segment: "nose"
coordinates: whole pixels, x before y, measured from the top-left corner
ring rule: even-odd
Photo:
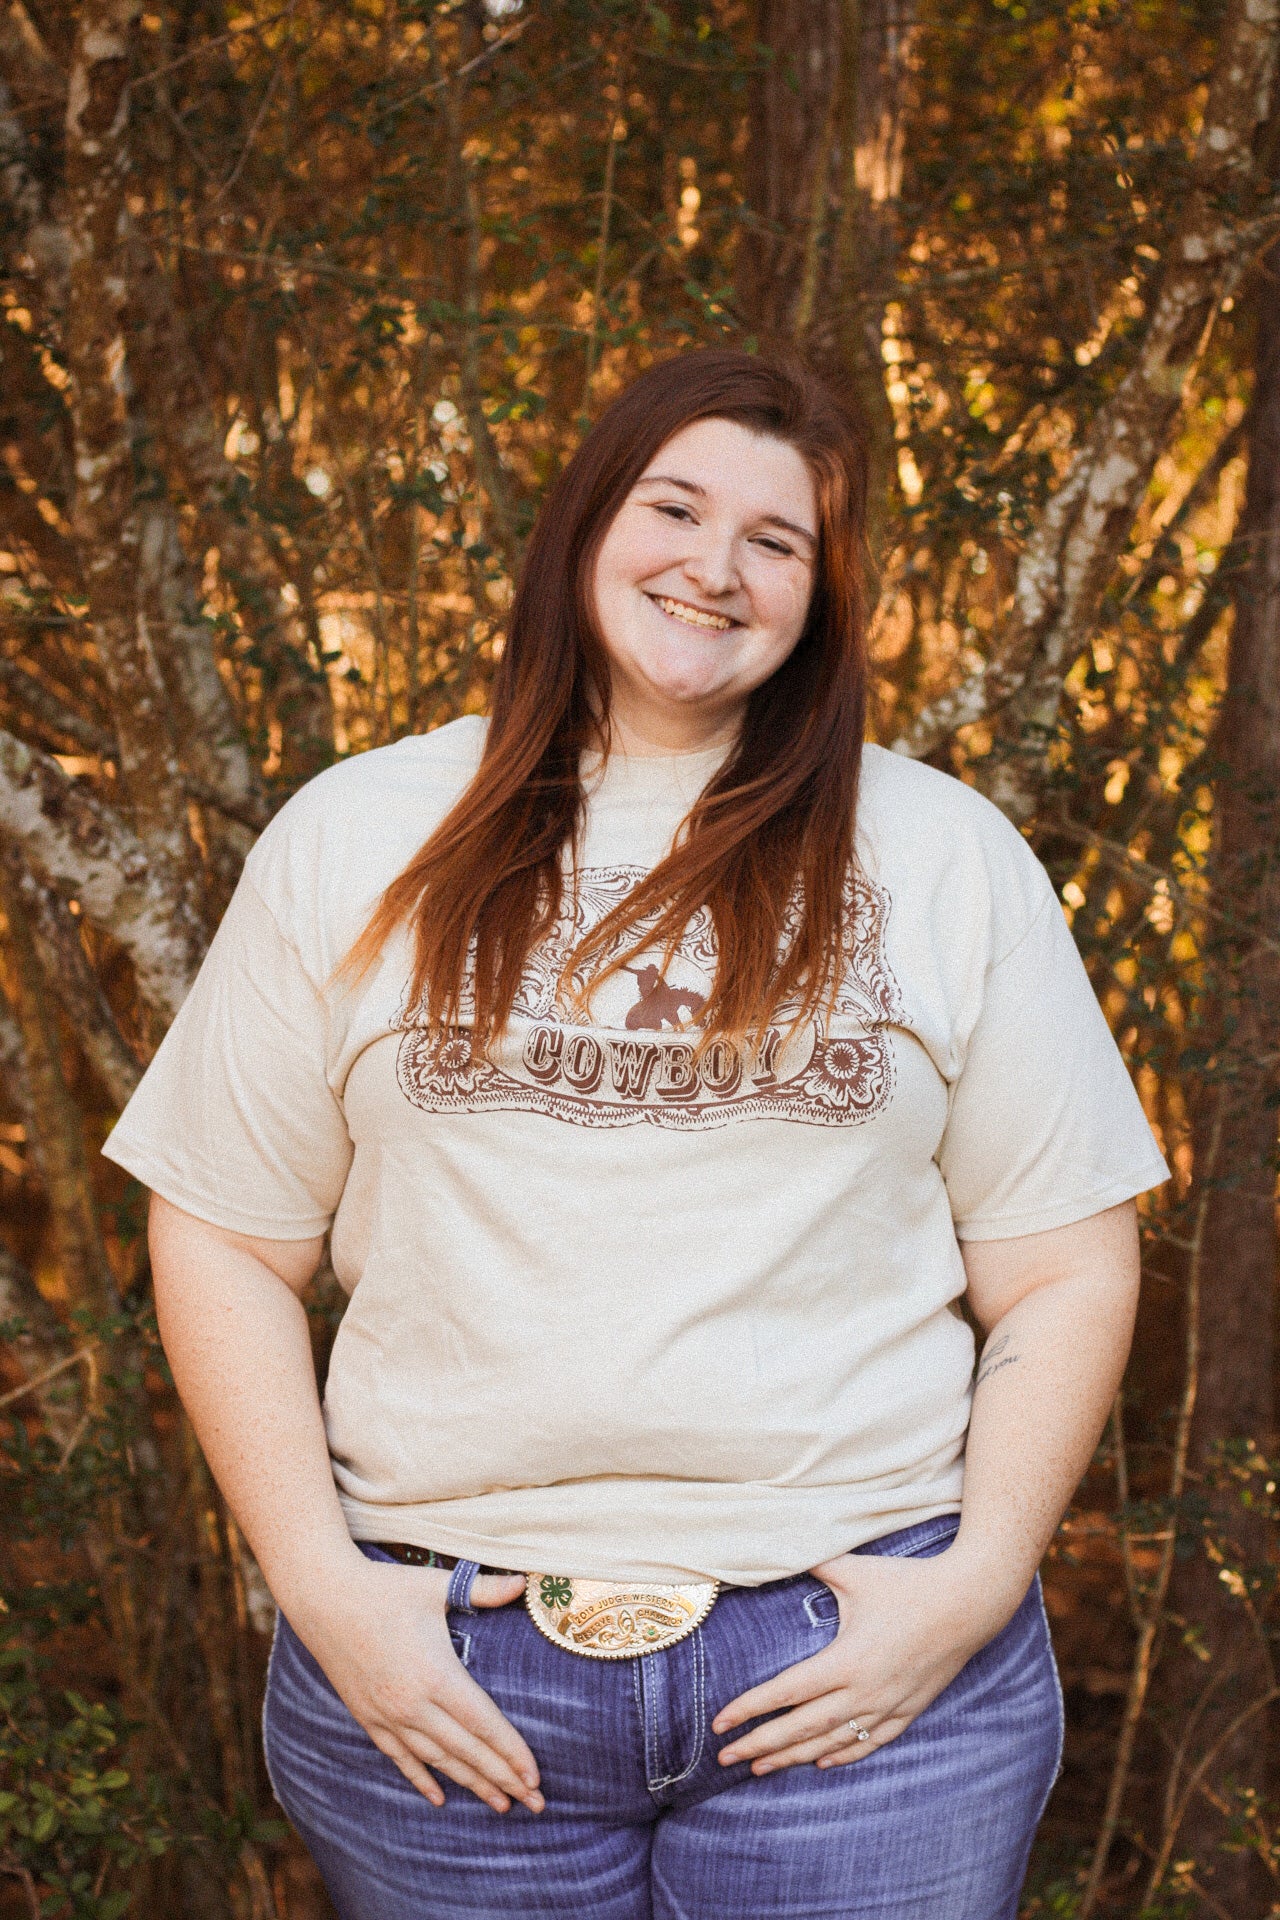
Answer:
[[[684,561],[684,570],[690,581],[709,597],[721,597],[738,589],[741,584],[736,540],[730,530],[719,531],[713,528],[702,528],[702,537]]]

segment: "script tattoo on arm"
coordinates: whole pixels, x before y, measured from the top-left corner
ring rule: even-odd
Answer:
[[[1016,1353],[1007,1353],[1006,1349],[1010,1346],[1010,1336],[1003,1336],[984,1351],[974,1386],[974,1390],[995,1373],[1003,1368],[1017,1363],[1020,1356]]]

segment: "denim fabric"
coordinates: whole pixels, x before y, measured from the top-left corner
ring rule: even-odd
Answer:
[[[1060,1761],[1062,1705],[1038,1580],[1011,1621],[899,1739],[844,1769],[796,1768],[754,1779],[747,1765],[720,1769],[710,1722],[730,1699],[829,1644],[837,1629],[836,1597],[819,1580],[804,1574],[760,1588],[724,1590],[701,1629],[673,1647],[635,1659],[601,1663],[548,1643],[521,1606],[450,1615],[458,1656],[527,1740],[539,1763],[547,1810],[535,1817],[518,1805],[502,1816],[446,1780],[447,1805],[435,1810],[370,1741],[282,1617],[273,1649],[264,1717],[267,1762],[275,1793],[312,1853],[343,1920],[736,1920],[1014,1920],[1031,1841]],[[944,1551],[958,1524],[951,1515],[881,1538],[859,1552],[925,1557]]]

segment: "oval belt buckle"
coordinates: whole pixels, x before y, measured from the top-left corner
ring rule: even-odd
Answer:
[[[536,1573],[526,1574],[525,1604],[537,1629],[558,1646],[583,1656],[604,1659],[632,1657],[671,1646],[691,1633],[708,1615],[720,1589],[717,1581],[698,1581],[676,1584],[649,1582],[621,1583]]]

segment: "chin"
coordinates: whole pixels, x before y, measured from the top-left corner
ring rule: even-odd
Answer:
[[[689,700],[724,697],[728,691],[724,660],[708,656],[709,648],[678,647],[637,663],[642,678],[654,692],[668,697]]]
[[[656,676],[648,679],[648,687],[652,696],[682,706],[694,707],[710,703],[721,705],[729,697],[725,688],[717,683],[684,678],[663,679]]]

